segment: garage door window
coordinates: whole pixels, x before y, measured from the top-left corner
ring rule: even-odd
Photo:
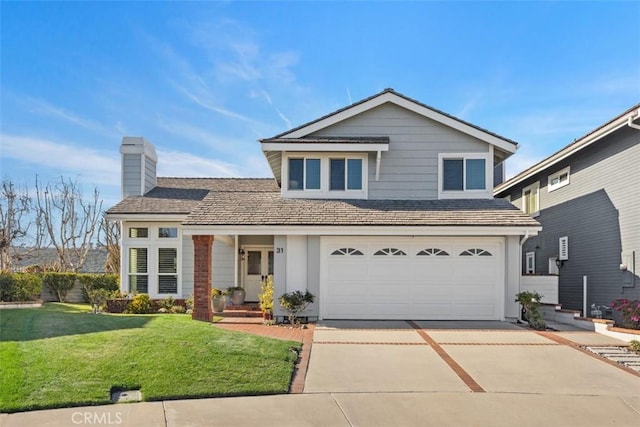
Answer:
[[[335,250],[331,254],[331,255],[336,256],[350,256],[354,255],[356,256],[360,256],[364,255],[363,252],[357,249],[353,248],[343,248]]]
[[[419,251],[416,256],[449,256],[449,253],[441,249],[437,248],[430,248]]]
[[[461,255],[459,256],[491,256],[493,255],[489,252],[483,249],[479,248],[471,248],[473,249],[468,249],[459,254]]]
[[[378,250],[373,254],[376,256],[406,256],[407,254],[403,251],[399,249],[395,248],[386,248]]]

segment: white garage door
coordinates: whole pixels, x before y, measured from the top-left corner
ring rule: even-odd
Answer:
[[[393,319],[434,320],[438,319],[461,320],[500,320],[502,315],[504,281],[503,252],[503,240],[498,238],[451,238],[323,237],[321,247],[321,288],[320,307],[323,319]]]

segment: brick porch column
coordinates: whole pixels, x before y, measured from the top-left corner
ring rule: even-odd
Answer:
[[[191,319],[210,322],[213,320],[213,315],[211,303],[212,269],[212,245],[215,237],[208,235],[192,235],[194,247],[194,306]]]

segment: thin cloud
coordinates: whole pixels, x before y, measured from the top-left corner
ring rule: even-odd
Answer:
[[[231,163],[205,158],[184,152],[169,150],[162,150],[158,149],[158,176],[183,177],[238,177],[242,176],[238,166]]]
[[[83,177],[83,181],[98,184],[119,185],[120,177],[119,178],[120,163],[117,151],[107,152],[33,137],[8,134],[1,134],[0,138],[2,145],[2,155],[4,159],[11,159],[25,163],[37,165],[38,170],[50,170],[58,174],[61,170],[66,175],[79,175]]]

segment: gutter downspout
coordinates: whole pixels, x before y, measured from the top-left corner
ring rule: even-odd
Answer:
[[[627,125],[632,128],[639,130],[640,130],[640,125],[633,123],[634,118],[630,116],[628,118]],[[638,114],[635,118],[636,118],[640,117],[640,111],[639,109]]]

